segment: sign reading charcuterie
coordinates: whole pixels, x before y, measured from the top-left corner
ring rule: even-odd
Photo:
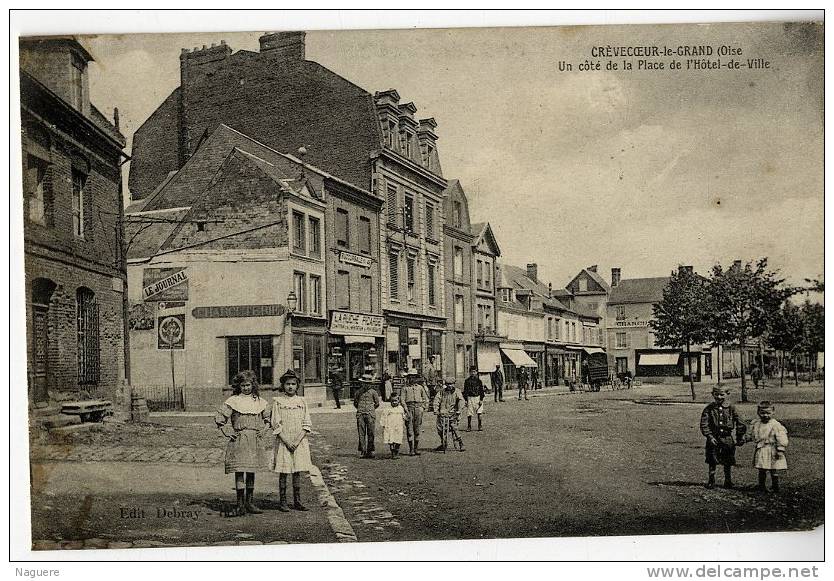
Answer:
[[[339,261],[343,263],[357,265],[366,268],[370,268],[374,261],[368,257],[344,251],[339,252]]]
[[[616,322],[616,327],[648,327],[648,321],[634,320],[621,320]]]
[[[143,273],[143,289],[142,296],[145,301],[181,301],[188,300],[188,274],[185,268],[180,267],[178,268],[146,268]]]
[[[192,311],[192,316],[197,319],[218,318],[234,318],[257,317],[280,316],[286,314],[286,306],[279,304],[271,304],[267,305],[243,305],[215,306],[195,307]]]

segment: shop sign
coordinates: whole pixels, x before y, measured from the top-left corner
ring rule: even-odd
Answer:
[[[285,306],[280,304],[269,304],[267,305],[243,305],[215,306],[195,307],[192,311],[192,316],[197,319],[216,318],[234,318],[257,317],[280,316],[285,314],[286,310]]]
[[[157,325],[158,331],[158,349],[163,350],[180,350],[184,349],[185,337],[185,314],[176,314],[178,315],[159,316]]]
[[[146,268],[143,272],[143,289],[142,296],[145,301],[181,301],[188,300],[188,275],[185,268],[179,267],[175,268]]]
[[[372,266],[373,260],[368,257],[352,253],[345,251],[341,251],[339,255],[339,262],[360,266],[365,268],[369,268]]]
[[[616,326],[621,328],[632,327],[648,327],[648,321],[630,320],[626,321],[616,321]]]
[[[384,318],[380,315],[373,315],[361,313],[345,311],[333,311],[331,315],[330,328],[330,332],[334,334],[349,335],[383,336],[383,332]]]

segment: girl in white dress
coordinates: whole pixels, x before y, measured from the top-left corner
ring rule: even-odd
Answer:
[[[788,445],[788,436],[787,431],[783,425],[773,418],[775,407],[768,401],[761,401],[757,407],[758,419],[753,420],[745,439],[755,443],[755,448],[753,461],[754,467],[758,469],[758,489],[762,491],[766,490],[765,485],[768,471],[771,476],[771,492],[779,492],[779,474],[788,468],[784,450]]]
[[[290,508],[287,503],[287,475],[292,474],[293,498],[292,508],[301,511],[309,510],[301,503],[300,490],[300,481],[302,473],[309,472],[312,466],[308,437],[312,427],[309,411],[306,402],[303,397],[297,395],[298,378],[292,370],[288,370],[280,379],[282,385],[279,389],[283,394],[274,398],[271,416],[273,433],[276,437],[276,444],[274,456],[274,471],[279,473],[279,488],[280,502],[278,510],[286,513]]]
[[[405,423],[408,413],[405,407],[400,405],[399,394],[392,394],[390,400],[390,406],[383,406],[380,416],[380,423],[383,428],[383,441],[388,444],[391,451],[391,458],[394,459],[398,458],[399,450],[403,439]]]

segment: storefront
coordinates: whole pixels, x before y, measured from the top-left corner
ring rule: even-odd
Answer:
[[[328,372],[340,372],[346,380],[342,393],[343,398],[351,397],[363,373],[369,373],[380,378],[382,372],[381,357],[384,346],[384,321],[383,316],[349,311],[331,311],[329,326],[327,351],[328,355]],[[328,384],[327,399],[333,399],[331,386]]]
[[[385,370],[393,377],[403,376],[408,370],[413,368],[422,374],[424,366],[426,361],[432,361],[436,371],[442,375],[444,369],[443,354],[443,342],[444,332],[443,323],[438,323],[391,317],[387,319],[388,325],[385,333],[386,365]]]
[[[498,342],[476,341],[477,359],[477,364],[479,376],[484,385],[492,389],[492,374],[498,367],[502,366],[502,360]]]
[[[520,368],[527,368],[528,374],[533,370],[538,368],[538,364],[529,355],[525,350],[525,345],[521,343],[500,343],[499,346],[502,357],[502,365],[504,370],[505,384],[508,385],[517,381],[517,373]]]
[[[546,345],[544,355],[544,385],[547,386],[559,385],[564,378],[565,357],[569,352],[562,348]]]

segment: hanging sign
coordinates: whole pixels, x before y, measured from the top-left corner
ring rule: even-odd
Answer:
[[[185,314],[174,314],[176,315],[159,316],[157,325],[158,331],[158,349],[163,350],[180,350],[184,349],[185,335]]]
[[[370,258],[365,256],[352,253],[345,251],[341,251],[339,254],[339,262],[360,266],[366,268],[370,268],[374,261]]]
[[[375,315],[345,311],[332,311],[331,315],[330,330],[331,334],[348,335],[382,336],[383,332],[384,318],[380,315]]]

